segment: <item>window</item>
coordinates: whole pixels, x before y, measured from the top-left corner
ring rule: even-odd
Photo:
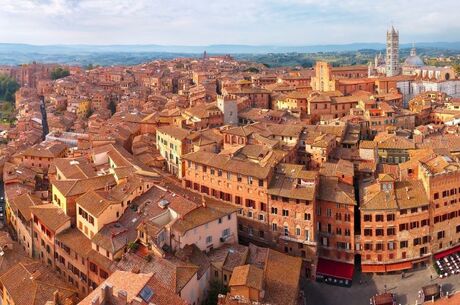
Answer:
[[[439,231],[437,234],[437,239],[441,239],[445,237],[445,231]]]
[[[289,229],[287,225],[285,225],[284,228],[284,235],[287,236],[289,235]]]
[[[282,211],[282,215],[286,217],[289,216],[289,210],[283,209]]]
[[[364,230],[364,236],[372,236],[372,229],[366,228]]]
[[[366,214],[364,216],[364,222],[371,222],[372,220],[372,215]]]
[[[277,214],[277,208],[273,207],[271,209],[271,214]]]
[[[376,234],[376,236],[384,236],[384,229],[379,228],[375,230]]]
[[[248,176],[247,179],[248,184],[251,185],[253,184],[253,177],[252,176]]]
[[[260,210],[266,212],[267,208],[267,206],[264,202],[260,202]]]
[[[392,236],[396,234],[395,229],[396,228],[387,228],[387,234],[388,236]]]
[[[304,220],[310,221],[311,219],[311,214],[309,213],[304,213]]]
[[[278,230],[277,225],[276,223],[272,223],[272,231],[276,232]]]
[[[306,229],[305,232],[305,238],[308,242],[310,239],[310,237],[309,230]]]
[[[222,237],[226,237],[230,235],[230,228],[226,228],[228,229],[223,230],[222,235]]]
[[[239,196],[235,196],[235,204],[241,205],[242,203],[242,198]]]
[[[263,179],[259,179],[258,182],[259,187],[263,187],[264,185],[264,180]]]
[[[377,216],[376,214],[376,222],[383,222],[384,220],[384,216],[382,214],[378,214]]]
[[[394,221],[395,219],[395,214],[388,214],[387,217],[387,221]]]
[[[242,181],[242,176],[239,174],[237,174],[237,181],[240,182]]]
[[[403,231],[408,230],[409,226],[408,223],[402,223],[404,224],[400,224],[399,227],[399,231]]]
[[[400,248],[407,248],[408,246],[408,241],[401,241],[400,244]]]
[[[332,213],[332,210],[328,208],[326,213],[327,215],[327,217],[331,217]]]
[[[207,236],[206,239],[206,243],[208,244],[212,243],[212,236]]]
[[[100,274],[101,278],[105,279],[108,278],[108,273],[101,269],[100,272]]]
[[[221,177],[222,175],[222,170],[220,169],[218,169],[218,176]]]

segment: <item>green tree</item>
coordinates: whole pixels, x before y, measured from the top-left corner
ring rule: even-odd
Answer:
[[[244,72],[259,73],[259,69],[258,69],[255,67],[250,67],[246,69],[245,68]]]
[[[51,77],[54,81],[55,80],[71,75],[70,74],[69,70],[65,69],[60,66],[58,67],[56,67],[51,73]]]
[[[17,90],[18,90],[20,86],[15,80],[8,76],[4,75],[0,75],[0,100],[4,100],[10,102],[10,103],[14,103],[15,99],[15,94]]]
[[[112,115],[115,114],[116,110],[116,105],[114,101],[112,99],[108,105],[108,108],[111,112]]]
[[[220,283],[216,281],[212,281],[210,285],[210,287],[207,300],[205,301],[205,305],[216,305],[218,301],[218,295],[221,294],[226,295],[228,292],[228,288],[221,283]]]
[[[87,65],[83,68],[86,70],[91,70],[95,68],[95,66],[91,63]]]
[[[454,69],[457,75],[460,75],[460,64],[457,64],[453,66]]]

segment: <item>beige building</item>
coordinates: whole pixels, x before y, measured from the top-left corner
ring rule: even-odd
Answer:
[[[190,132],[182,128],[171,126],[166,126],[162,127],[157,127],[157,135],[156,146],[160,153],[165,159],[167,163],[167,170],[180,178],[184,177],[182,156],[190,151],[188,137],[190,136]]]

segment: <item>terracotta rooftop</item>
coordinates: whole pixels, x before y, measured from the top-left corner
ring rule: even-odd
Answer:
[[[233,272],[228,285],[230,288],[234,286],[243,286],[255,289],[261,291],[263,290],[264,282],[264,271],[256,266],[247,264],[249,265],[236,266],[233,270]]]
[[[52,204],[46,204],[42,205],[30,207],[31,213],[35,216],[49,229],[55,232],[61,228],[67,223],[71,224],[70,223],[70,217],[65,214],[63,210],[59,208]]]
[[[54,300],[54,293],[58,291],[62,300],[76,301],[76,298],[78,291],[55,276],[53,272],[38,262],[27,264],[20,263],[11,268],[11,269],[0,277],[0,281],[10,297],[15,304],[28,305],[44,305],[49,301]]]

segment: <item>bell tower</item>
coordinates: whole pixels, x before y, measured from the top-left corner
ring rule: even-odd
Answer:
[[[400,74],[399,51],[399,32],[395,30],[393,26],[387,31],[387,35],[386,58],[386,76],[395,76]]]

